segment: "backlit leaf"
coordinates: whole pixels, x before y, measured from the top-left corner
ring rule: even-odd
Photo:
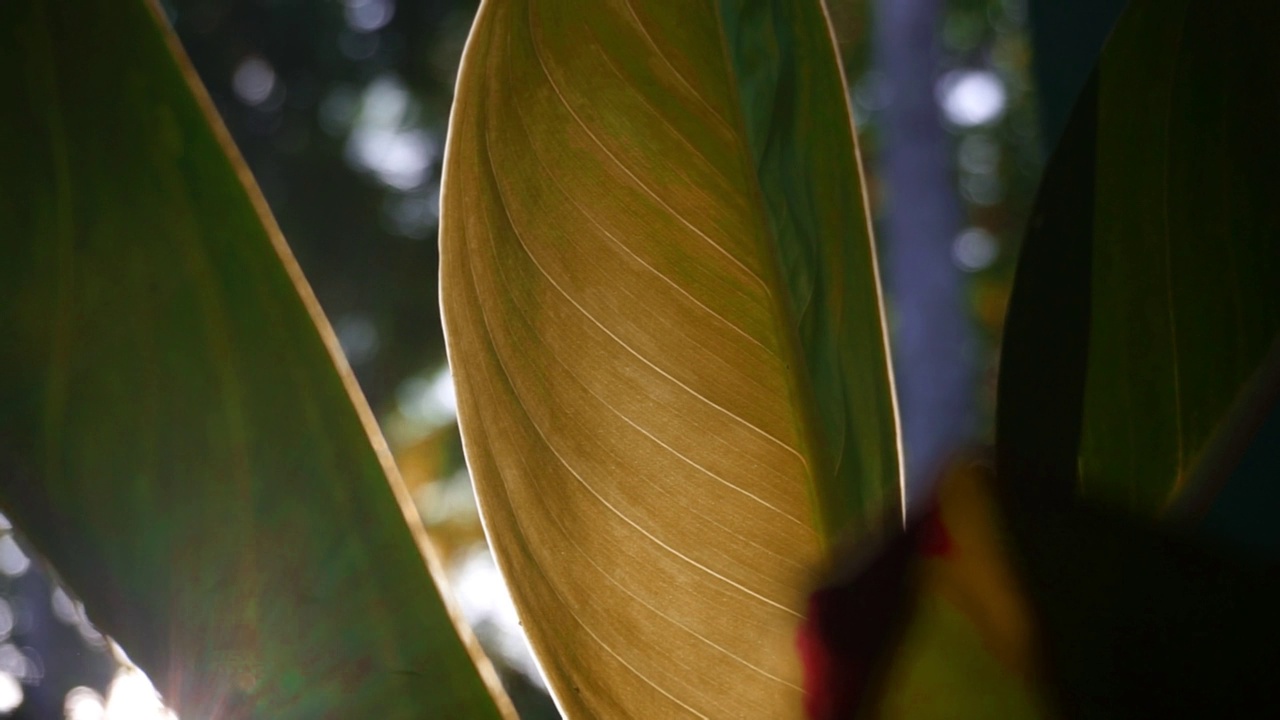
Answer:
[[[799,670],[792,640],[823,545],[839,533],[861,538],[901,516],[896,426],[874,259],[842,78],[822,7],[817,0],[563,3],[523,0],[483,3],[464,58],[450,133],[442,208],[442,299],[465,446],[491,541],[560,706],[573,717],[792,717],[800,712]]]
[[[439,570],[380,436],[313,298],[249,177],[157,10],[142,1],[34,2],[0,6],[0,328],[0,503],[85,602],[92,621],[120,642],[185,718],[493,718],[509,706],[468,632],[462,640],[432,576]]]

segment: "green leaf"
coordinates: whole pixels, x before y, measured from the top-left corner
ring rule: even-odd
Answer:
[[[999,367],[996,431],[997,480],[1004,500],[1016,503],[1011,520],[1017,526],[1028,508],[1060,508],[1075,496],[1078,484],[1078,460],[1089,344],[1096,163],[1097,72],[1087,81],[1044,174],[1020,252],[1004,330]]]
[[[386,449],[326,322],[217,117],[154,5],[110,0],[68,3],[37,1],[0,8],[0,226],[0,330],[0,503],[85,602],[93,621],[122,644],[184,718],[491,718],[509,706],[468,631],[460,631],[433,580],[439,569]]]
[[[1061,431],[1062,420],[1080,415],[1077,489],[1084,495],[1148,515],[1186,516],[1210,505],[1274,403],[1280,371],[1280,204],[1280,144],[1273,140],[1280,102],[1268,89],[1280,84],[1280,53],[1263,28],[1280,19],[1280,8],[1181,0],[1174,2],[1134,2],[1121,20],[1099,60],[1097,100],[1077,107],[1073,124],[1093,124],[1097,145],[1060,149],[1042,187],[1038,213],[1026,241],[1026,252],[1043,259],[1022,263],[1006,335],[1004,359],[1016,368],[1002,370],[1001,454],[1055,465],[1052,475],[1077,475],[1075,467],[1065,472],[1060,445],[1074,434]],[[1085,375],[1082,404],[1067,398]],[[1037,412],[1032,394],[1043,392],[1052,396]],[[1093,156],[1092,168],[1068,157],[1084,152]],[[1083,192],[1092,193],[1092,203],[1081,203]],[[1084,308],[1087,323],[1075,316]]]
[[[901,517],[896,421],[874,258],[843,80],[822,7],[816,0],[665,3],[550,3],[529,0],[484,3],[464,55],[446,160],[442,228],[442,300],[466,451],[491,542],[561,708],[573,717],[789,717],[800,713],[799,670],[792,643],[809,582],[827,542],[837,535],[862,537]]]
[[[924,720],[962,717],[1024,719],[1048,717],[1029,683],[994,658],[971,618],[942,596],[926,593],[916,601],[912,618],[907,624],[894,658],[884,677],[883,699],[878,703],[873,716],[882,719]]]
[[[1149,513],[1164,510],[1192,485],[1207,444],[1274,343],[1280,327],[1280,239],[1280,145],[1273,136],[1280,117],[1280,98],[1271,90],[1280,84],[1280,51],[1269,33],[1280,21],[1280,8],[1270,4],[1147,1],[1132,3],[1101,58],[1098,118],[1097,194],[1090,347],[1081,453],[1083,491]]]
[[[1276,124],[1280,122],[1280,55],[1269,32],[1280,22],[1280,5],[1138,0],[1120,21],[1046,173],[1024,247],[1002,352],[997,446],[1006,516],[1033,608],[1058,717],[1192,717],[1244,715],[1270,695],[1280,644],[1273,616],[1280,594],[1274,563],[1277,544],[1275,462],[1257,458],[1247,483],[1238,482],[1260,426],[1275,438],[1280,319],[1280,220]],[[1192,533],[1186,521],[1209,506]]]

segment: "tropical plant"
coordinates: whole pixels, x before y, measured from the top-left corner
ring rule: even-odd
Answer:
[[[1279,145],[1269,136],[1280,115],[1280,57],[1267,35],[1280,11],[1195,0],[1136,0],[1116,29],[1045,176],[1025,244],[1004,344],[994,472],[960,461],[930,506],[904,507],[894,394],[873,243],[841,69],[818,0],[726,0],[716,3],[487,1],[483,4],[464,57],[447,151],[442,234],[442,301],[467,455],[489,536],[561,710],[573,717],[798,717],[833,717],[867,708],[892,716],[1215,714],[1266,696],[1276,662],[1274,492],[1280,317]],[[0,504],[184,717],[511,717],[511,706],[440,584],[438,562],[324,317],[157,7],[146,2],[32,2],[0,6],[0,98],[0,278]]]

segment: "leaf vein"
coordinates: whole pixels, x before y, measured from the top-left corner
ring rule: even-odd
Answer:
[[[767,283],[755,272],[721,245],[672,208],[652,189],[637,176],[616,156],[611,152],[575,111],[550,72],[542,53],[538,35],[534,30],[534,24],[532,14],[533,3],[531,1],[529,22],[530,38],[539,67],[562,105],[574,120],[601,151],[645,193],[675,218],[710,245],[755,281],[767,296],[772,295]]]

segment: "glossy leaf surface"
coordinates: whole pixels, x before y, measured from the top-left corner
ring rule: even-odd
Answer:
[[[85,602],[92,621],[119,641],[184,718],[496,718],[508,703],[481,679],[493,673],[470,639],[462,640],[431,574],[437,569],[415,513],[332,335],[253,184],[158,12],[143,2],[7,3],[0,11],[0,158],[0,455],[0,503]]]
[[[843,82],[821,5],[814,0],[668,3],[608,2],[573,4],[529,0],[484,3],[465,54],[451,126],[442,209],[442,299],[465,445],[490,538],[559,703],[571,717],[795,717],[801,710],[798,663],[792,643],[809,583],[827,540],[840,533],[863,536],[901,517],[896,431],[877,281]]]

